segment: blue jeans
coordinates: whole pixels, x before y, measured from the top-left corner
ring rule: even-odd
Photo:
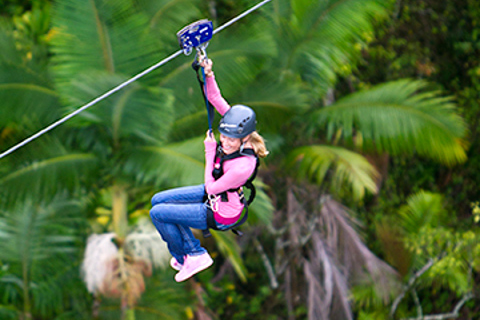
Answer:
[[[204,200],[204,185],[193,186],[177,188],[157,193],[152,198],[152,207],[150,214],[153,223],[163,239],[167,244],[168,249],[172,255],[179,263],[183,264],[185,255],[200,255],[207,252],[200,244],[199,240],[195,238],[190,228],[194,228],[203,230],[207,228],[207,206]]]
[[[205,189],[203,184],[201,185],[177,188],[159,192],[152,197],[152,207],[150,214],[152,221],[162,238],[167,244],[168,249],[172,255],[179,263],[183,264],[185,255],[200,255],[207,252],[200,244],[199,240],[195,238],[190,228],[194,228],[204,230],[207,228],[207,205],[204,201]],[[236,223],[226,225],[216,222],[218,230],[224,230],[228,229]]]

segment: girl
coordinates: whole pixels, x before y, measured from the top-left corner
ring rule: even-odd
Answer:
[[[243,150],[252,149],[256,156],[263,158],[268,154],[263,138],[256,132],[256,116],[253,110],[247,106],[239,105],[230,106],[221,95],[212,70],[213,62],[209,59],[205,59],[199,64],[204,68],[208,97],[210,102],[222,116],[219,127],[221,149],[225,155],[230,155],[240,150],[241,156],[224,162],[222,166],[223,174],[215,179],[213,172],[215,167],[220,165],[214,163],[217,149],[217,143],[212,132],[208,131],[204,141],[205,149],[205,176],[203,185],[185,187],[168,190],[155,194],[152,199],[152,207],[150,214],[153,222],[172,255],[170,264],[174,269],[179,271],[174,277],[178,283],[213,265],[213,261],[207,251],[200,245],[200,241],[195,238],[190,228],[203,230],[207,229],[207,213],[210,209],[213,213],[214,222],[219,230],[226,230],[233,226],[239,219],[244,208],[244,203],[237,189],[241,188],[256,169],[257,158],[249,153],[242,154]]]

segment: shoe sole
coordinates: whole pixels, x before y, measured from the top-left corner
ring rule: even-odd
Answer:
[[[196,274],[208,268],[213,264],[213,260],[211,259],[207,264],[199,266],[196,268],[185,277],[178,277],[178,272],[177,275],[176,274],[175,279],[177,282],[181,282],[186,280],[190,278]]]

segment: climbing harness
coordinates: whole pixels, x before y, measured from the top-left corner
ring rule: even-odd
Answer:
[[[240,199],[244,206],[244,212],[242,217],[233,225],[226,229],[222,229],[222,231],[230,230],[238,236],[243,236],[242,232],[236,229],[248,220],[248,207],[253,201],[256,195],[256,189],[252,182],[256,177],[259,165],[259,160],[253,149],[241,149],[229,155],[225,155],[220,145],[218,144],[214,162],[214,167],[212,175],[216,181],[218,179],[224,174],[223,167],[224,162],[244,156],[248,156],[255,157],[256,163],[254,171],[244,185],[237,188],[230,189],[217,195],[206,195],[207,211],[207,229],[203,230],[203,236],[206,238],[211,236],[209,229],[220,230],[217,226],[213,213],[217,211],[219,201],[228,201],[228,196],[227,192],[238,192]],[[248,200],[246,199],[243,191],[243,187],[250,189],[250,194]]]
[[[177,57],[183,52],[188,52],[190,44],[187,40],[191,40],[192,46],[197,42],[201,43],[205,37],[209,37],[207,33],[202,33],[199,28],[197,35],[201,38],[190,37],[182,38],[186,40],[187,47],[183,47],[184,43],[182,43],[182,49],[176,52],[154,65],[148,68],[126,81],[120,84],[114,88],[84,105],[78,109],[53,123],[40,131],[17,144],[0,154],[0,159],[20,148],[63,123],[92,106],[101,101],[135,81],[163,65]],[[212,35],[216,34],[237,21],[271,1],[272,0],[264,0],[216,29],[212,31]]]

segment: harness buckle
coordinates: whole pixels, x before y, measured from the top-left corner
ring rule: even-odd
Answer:
[[[240,188],[239,187],[238,192],[240,201],[243,202],[243,201],[245,197],[245,195],[242,189]]]

